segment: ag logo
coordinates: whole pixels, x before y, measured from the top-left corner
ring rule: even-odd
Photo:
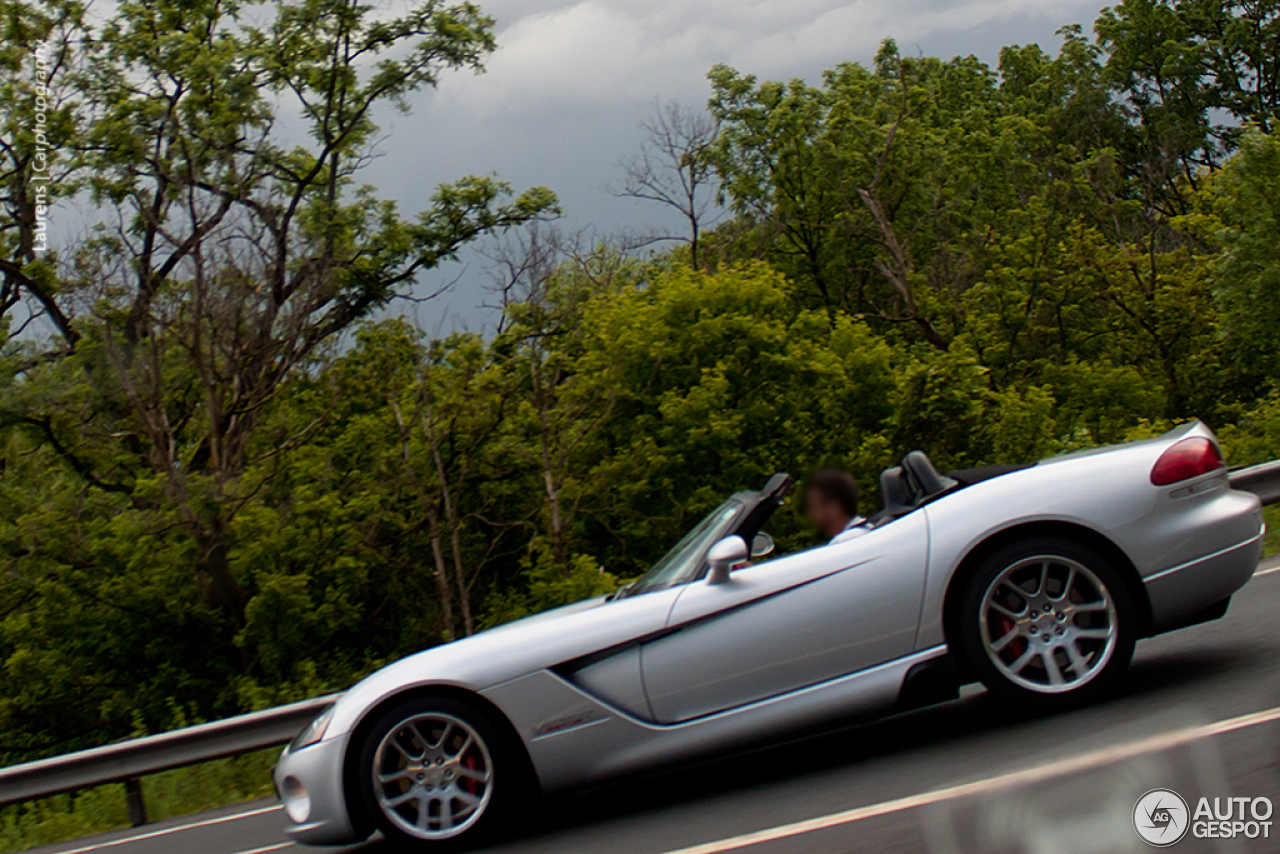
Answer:
[[[1149,845],[1156,847],[1170,847],[1185,837],[1190,825],[1190,815],[1186,802],[1181,796],[1169,789],[1158,788],[1148,791],[1136,803],[1133,815],[1133,824],[1140,838]]]

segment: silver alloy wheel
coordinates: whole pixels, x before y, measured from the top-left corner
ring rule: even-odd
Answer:
[[[1111,594],[1095,573],[1079,562],[1062,556],[1043,555],[1020,559],[1002,571],[989,586],[981,603],[980,622],[982,641],[989,658],[1006,680],[1036,693],[1057,694],[1072,691],[1091,681],[1106,667],[1117,645],[1118,611]]]
[[[445,713],[424,713],[407,718],[390,730],[378,745],[373,768],[373,789],[382,812],[401,831],[420,840],[440,840],[455,837],[465,832],[479,820],[491,801],[493,790],[493,768],[489,749],[475,729],[460,718]]]

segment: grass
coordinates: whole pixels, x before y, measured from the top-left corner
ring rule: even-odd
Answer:
[[[271,795],[270,770],[280,752],[277,748],[163,773],[141,780],[149,820],[155,821],[235,804]],[[129,823],[123,783],[17,805],[0,808],[0,854],[5,854],[127,827]]]
[[[1264,542],[1264,558],[1280,554],[1280,504],[1264,507],[1263,514],[1267,529],[1267,533]]]

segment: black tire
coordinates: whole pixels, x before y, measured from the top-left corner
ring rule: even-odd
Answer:
[[[1040,537],[1015,542],[992,553],[964,583],[956,625],[961,655],[992,695],[1025,710],[1051,712],[1090,703],[1114,692],[1130,662],[1138,636],[1138,611],[1122,571],[1091,547],[1062,538]],[[1111,628],[1105,638],[1098,637]]]
[[[394,850],[441,854],[468,849],[493,839],[517,812],[529,793],[527,763],[519,750],[485,712],[453,698],[414,697],[397,704],[380,715],[358,748],[354,777],[355,795],[362,813],[382,832]],[[385,796],[395,794],[390,787],[416,795],[400,806],[384,808],[375,788],[382,786]],[[439,755],[439,760],[419,769],[396,744],[407,745],[409,753],[423,752],[423,761]],[[457,833],[446,830],[440,815],[444,799],[449,798],[449,816],[456,814]],[[480,746],[459,749],[457,759],[447,759],[448,745],[461,745],[469,734]],[[404,778],[388,784],[375,783],[375,773],[402,774]],[[465,796],[482,800],[474,817],[467,810],[468,804],[459,799]],[[481,773],[488,762],[488,783],[479,783],[463,774]],[[418,809],[427,806],[427,829],[418,832]],[[428,740],[435,739],[437,725],[444,750],[433,749]],[[445,735],[444,724],[451,724],[460,735]],[[425,735],[413,736],[410,721]],[[476,790],[487,785],[487,796],[479,797]],[[399,822],[389,812],[401,816]]]

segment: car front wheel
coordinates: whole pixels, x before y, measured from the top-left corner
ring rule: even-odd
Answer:
[[[358,789],[364,808],[387,838],[404,850],[450,851],[469,846],[488,836],[518,793],[513,790],[520,775],[501,734],[483,714],[461,702],[444,698],[417,698],[402,703],[382,714],[363,743],[359,763]]]
[[[995,694],[1028,705],[1048,709],[1087,702],[1113,689],[1131,660],[1137,636],[1136,612],[1130,592],[1118,569],[1093,549],[1065,540],[1042,538],[1009,545],[987,558],[967,584],[961,605],[960,626],[965,656],[985,686]]]

